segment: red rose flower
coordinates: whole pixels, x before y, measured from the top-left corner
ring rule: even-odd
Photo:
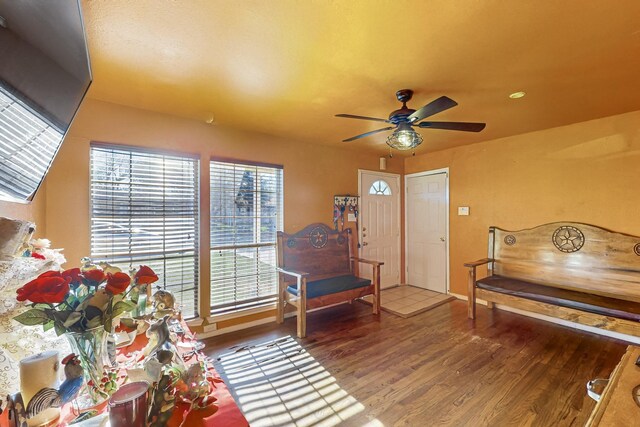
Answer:
[[[73,268],[63,271],[60,275],[64,278],[68,278],[70,279],[70,283],[75,284],[80,282],[81,280],[81,272],[79,268]]]
[[[31,255],[31,257],[42,260],[44,260],[46,259],[45,256],[42,255],[36,252],[32,252]]]
[[[121,272],[117,272],[113,274],[107,274],[107,283],[105,289],[108,292],[114,295],[124,292],[129,285],[131,280],[127,274]]]
[[[64,301],[69,291],[69,279],[50,274],[46,275],[48,273],[55,273],[53,272],[47,272],[17,290],[17,300],[22,301],[29,300],[34,303],[59,303]]]
[[[134,276],[136,284],[147,285],[156,282],[158,279],[158,277],[150,267],[141,265],[139,269]]]
[[[88,270],[82,273],[84,278],[92,284],[97,285],[101,283],[105,280],[106,277],[104,272],[100,269],[97,268],[95,269]]]
[[[60,271],[56,271],[53,270],[45,272],[38,276],[38,278],[53,277],[62,277],[62,275]]]

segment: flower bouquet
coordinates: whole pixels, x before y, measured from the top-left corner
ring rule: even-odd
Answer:
[[[74,268],[62,271],[47,271],[17,290],[17,301],[30,301],[31,308],[13,319],[25,325],[42,325],[45,331],[53,328],[59,336],[67,332],[83,332],[101,326],[110,334],[115,318],[136,308],[140,294],[140,288],[158,280],[157,276],[148,266],[142,266],[137,270],[132,270],[131,275],[124,273],[117,268],[105,264],[105,269],[89,264],[79,268]]]
[[[112,367],[115,360],[115,343],[112,347],[113,352],[111,359],[107,347],[107,341],[113,330],[114,319],[136,308],[140,297],[140,289],[153,283],[159,279],[150,267],[144,266],[127,274],[116,267],[101,262],[100,266],[92,264],[90,259],[85,258],[83,267],[60,271],[47,271],[17,290],[17,301],[27,301],[30,308],[14,318],[18,322],[31,326],[42,325],[45,331],[52,329],[59,335],[65,334],[74,352],[78,354],[84,370],[89,399],[80,406],[89,407],[106,399],[117,388],[112,373],[107,368]]]

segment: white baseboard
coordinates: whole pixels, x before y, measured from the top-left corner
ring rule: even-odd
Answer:
[[[511,312],[561,325],[584,331],[622,340],[625,341],[636,344],[640,344],[640,337],[633,336],[612,331],[609,331],[594,327],[572,322],[562,319],[552,317],[545,315],[519,309],[496,303],[495,306],[505,311]],[[459,299],[464,301],[468,301],[468,296],[454,293],[449,294]],[[475,302],[486,305],[486,301],[477,298]]]

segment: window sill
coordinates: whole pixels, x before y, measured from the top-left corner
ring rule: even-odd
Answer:
[[[277,303],[272,303],[256,308],[242,309],[229,313],[218,315],[210,316],[205,319],[210,323],[213,323],[237,318],[241,317],[245,317],[252,314],[260,313],[269,311],[277,309]]]

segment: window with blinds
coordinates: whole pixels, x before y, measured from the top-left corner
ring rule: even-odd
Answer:
[[[42,179],[46,173],[61,143],[63,136],[63,132],[42,118],[42,115],[35,112],[12,95],[0,85],[0,197],[10,199],[15,198],[23,200],[29,199],[38,188]]]
[[[155,285],[172,292],[181,306],[183,315],[188,318],[197,316],[198,282],[199,178],[199,159],[195,157],[167,154],[129,147],[95,144],[91,145],[91,255],[94,261],[106,261],[125,269],[147,264],[158,274],[159,280]]]
[[[276,232],[283,229],[283,171],[281,166],[256,165],[212,160],[210,164],[210,179],[211,211],[210,225],[211,237],[211,314],[218,314],[258,307],[275,302],[277,286],[276,263]]]

